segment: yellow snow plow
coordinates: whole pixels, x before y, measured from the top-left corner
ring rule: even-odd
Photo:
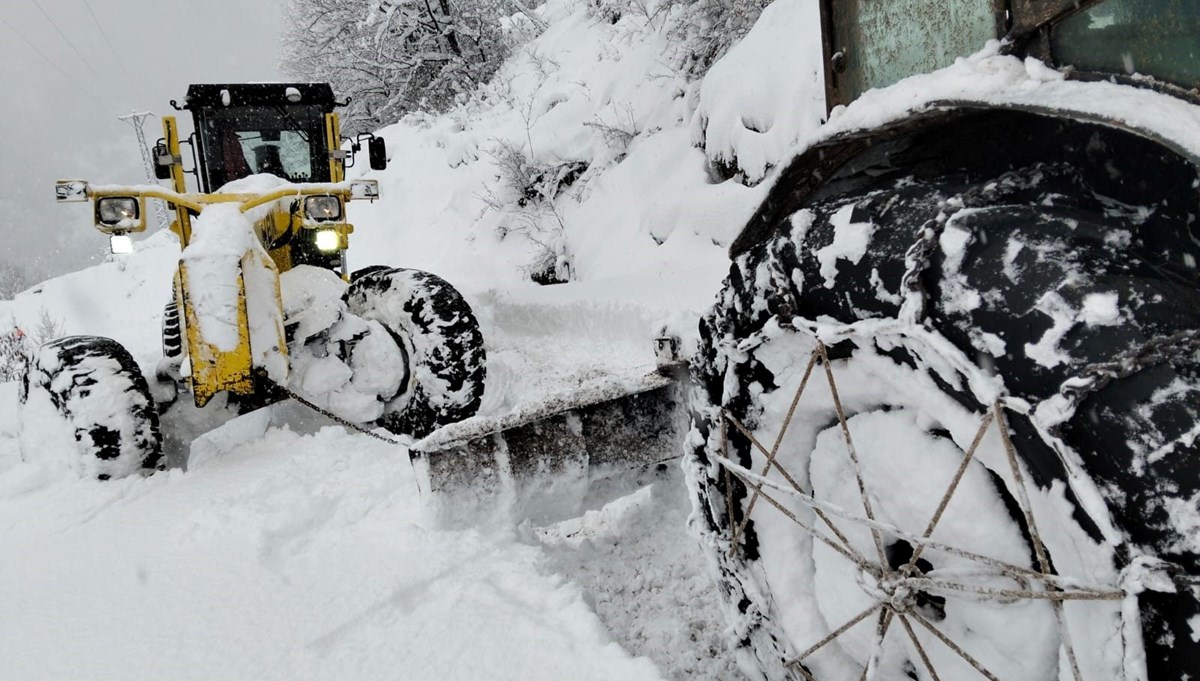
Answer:
[[[476,413],[483,390],[485,358],[478,322],[459,292],[437,276],[414,270],[375,267],[350,275],[345,257],[353,227],[347,220],[347,204],[380,196],[375,179],[345,181],[345,172],[365,145],[371,169],[384,170],[388,157],[384,141],[369,134],[343,139],[329,84],[191,85],[181,110],[191,111],[195,132],[183,140],[174,116],[163,117],[163,137],[152,147],[155,176],[171,187],[98,185],[81,180],[62,180],[55,185],[58,202],[92,201],[96,228],[109,236],[114,254],[132,250],[131,235],[148,229],[149,201],[164,201],[175,217],[168,228],[179,238],[181,253],[163,323],[163,355],[152,376],[145,377],[127,351],[112,340],[89,336],[68,337],[44,345],[30,364],[22,390],[22,409],[41,410],[64,423],[79,451],[71,466],[84,475],[103,479],[163,468],[164,421],[192,419],[177,413],[192,408],[176,398],[190,391],[195,409],[214,403],[239,414],[302,392],[306,402],[356,427],[382,425],[390,431],[418,437]],[[190,169],[180,149],[190,147]]]
[[[58,202],[93,201],[96,228],[109,236],[114,253],[131,249],[130,235],[147,229],[147,200],[164,200],[175,214],[169,229],[179,238],[183,253],[174,283],[175,318],[182,320],[190,366],[190,385],[196,406],[203,406],[221,391],[247,397],[265,391],[255,380],[254,367],[262,366],[274,382],[287,382],[287,365],[278,275],[300,264],[314,264],[338,270],[345,279],[344,256],[353,226],[346,221],[346,203],[356,199],[375,200],[379,187],[373,179],[344,183],[346,153],[341,151],[338,114],[330,110],[335,102],[327,85],[192,86],[185,106],[195,112],[198,138],[192,147],[200,193],[187,191],[177,120],[172,116],[163,117],[163,138],[155,145],[154,156],[158,178],[171,180],[171,190],[154,185],[134,186],[91,185],[84,180],[60,180],[55,187]],[[193,223],[207,207],[228,204],[247,217],[258,240],[243,240],[233,279],[215,285],[236,288],[222,320],[234,330],[233,340],[208,338],[192,301],[206,297],[212,281],[198,285],[187,256],[193,245]],[[385,152],[381,140],[372,138],[372,166],[385,167]],[[262,290],[247,290],[247,279],[264,282]],[[276,179],[247,183],[247,178],[262,174]],[[268,319],[250,320],[251,309]],[[267,300],[248,300],[248,296],[265,296]],[[266,357],[276,353],[281,356],[270,362]],[[266,328],[259,338],[253,331]]]
[[[177,216],[171,227],[186,254],[192,243],[191,217],[214,205],[229,204],[245,215],[258,217],[252,223],[260,244],[285,243],[265,251],[255,243],[245,242],[234,284],[236,291],[231,319],[237,341],[231,345],[206,338],[194,307],[189,302],[206,294],[196,289],[187,258],[181,259],[174,283],[176,307],[182,316],[191,368],[190,380],[196,406],[204,406],[214,395],[224,391],[248,397],[258,390],[253,377],[255,341],[264,345],[257,352],[277,352],[286,357],[287,347],[280,315],[273,325],[273,332],[262,339],[254,338],[248,310],[255,306],[248,302],[247,278],[266,281],[269,298],[259,306],[266,315],[283,307],[277,276],[294,267],[292,240],[311,239],[320,253],[342,253],[354,227],[343,220],[345,202],[355,199],[373,199],[378,196],[377,185],[370,180],[346,184],[313,184],[291,185],[259,193],[235,193],[191,194],[151,187],[88,186],[86,182],[72,181],[58,184],[95,203],[96,228],[110,235],[115,253],[125,248],[128,235],[146,229],[146,200],[160,199],[174,206]],[[169,117],[163,125],[171,133],[175,122]],[[284,373],[271,376],[274,380],[286,381],[286,363]]]
[[[524,491],[535,497],[568,477],[583,485],[667,452],[674,458],[681,430],[673,379],[657,372],[587,385],[500,417],[476,417],[484,390],[486,355],[478,322],[468,303],[449,283],[428,272],[377,266],[351,273],[344,258],[353,227],[347,220],[347,204],[380,197],[375,179],[345,180],[345,171],[365,145],[372,170],[386,168],[384,140],[368,134],[342,139],[333,91],[324,84],[192,85],[182,108],[192,113],[195,133],[183,140],[174,117],[163,117],[163,136],[152,149],[157,178],[172,185],[115,186],[68,179],[56,183],[57,201],[92,201],[96,228],[109,236],[114,254],[131,250],[130,235],[147,230],[150,201],[164,201],[175,217],[168,228],[179,238],[181,253],[163,324],[163,358],[148,378],[118,343],[98,337],[70,337],[46,344],[30,367],[22,408],[57,412],[77,436],[77,469],[90,477],[118,477],[163,467],[163,438],[184,444],[219,421],[189,412],[214,405],[242,413],[291,397],[361,431],[376,425],[414,440],[409,452],[437,492],[471,489],[473,500],[490,503]],[[114,387],[121,403],[97,416],[93,383]],[[664,367],[677,360],[668,339],[664,339]],[[191,168],[185,168],[183,145],[190,146]],[[190,402],[176,399],[190,391]]]

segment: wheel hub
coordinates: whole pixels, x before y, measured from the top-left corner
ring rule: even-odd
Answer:
[[[906,614],[913,611],[917,605],[917,596],[918,592],[911,587],[908,580],[904,578],[889,578],[884,579],[879,585],[884,597],[882,601],[886,607],[899,614]]]
[[[905,614],[913,611],[917,608],[919,591],[912,585],[911,580],[895,572],[888,572],[878,577],[871,571],[861,570],[859,582],[864,594],[870,599],[899,614]]]
[[[922,588],[922,581],[928,568],[921,566],[908,571],[901,567],[882,568],[872,563],[859,571],[858,584],[867,598],[878,603],[895,614],[918,614],[932,621],[942,621],[945,617],[945,598],[930,594]]]

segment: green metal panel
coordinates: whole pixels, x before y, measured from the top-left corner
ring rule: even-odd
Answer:
[[[955,58],[975,53],[989,40],[1006,34],[1006,13],[1004,0],[825,0],[822,7],[825,37],[828,102],[830,107],[852,101],[869,89],[890,85],[910,75],[932,71],[951,64]]]

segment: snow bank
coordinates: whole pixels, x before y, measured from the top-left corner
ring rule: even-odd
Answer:
[[[19,294],[11,301],[0,301],[0,330],[16,326],[40,340],[52,340],[38,337],[46,330],[53,336],[89,334],[113,338],[127,348],[144,368],[151,367],[161,353],[161,339],[158,331],[164,306],[171,299],[171,287],[179,252],[179,242],[172,233],[160,231],[139,242],[135,253],[124,256],[112,256],[107,262],[44,282]],[[89,234],[98,240],[98,247],[103,247],[101,238]],[[54,330],[44,329],[48,324],[54,326]]]
[[[387,139],[393,165],[385,172],[365,174],[380,180],[382,201],[356,208],[352,217],[357,226],[349,256],[355,266],[384,262],[433,271],[469,292],[530,285],[529,276],[544,270],[577,281],[650,273],[669,275],[681,268],[712,267],[703,284],[714,294],[725,265],[724,249],[761,199],[762,191],[712,179],[704,153],[694,145],[690,128],[697,105],[694,88],[671,62],[672,44],[666,33],[631,10],[612,23],[584,1],[552,0],[538,10],[549,27],[535,39],[520,48],[477,97],[442,116],[411,116],[379,133]],[[726,79],[709,89],[714,97]]]
[[[777,0],[766,8],[748,35],[711,68],[700,88],[700,102],[692,127],[695,140],[703,145],[708,157],[714,161],[739,169],[752,184],[764,179],[769,169],[788,158],[788,152],[801,137],[814,131],[825,117],[825,104],[818,0]]]

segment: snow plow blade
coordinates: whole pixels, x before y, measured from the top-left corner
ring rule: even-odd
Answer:
[[[682,437],[688,428],[680,383],[673,376],[653,372],[630,381],[611,379],[585,386],[569,394],[553,396],[501,417],[476,417],[442,428],[416,443],[409,449],[423,490],[437,520],[443,524],[475,523],[485,516],[542,523],[571,518],[649,483],[662,467],[680,456]]]

